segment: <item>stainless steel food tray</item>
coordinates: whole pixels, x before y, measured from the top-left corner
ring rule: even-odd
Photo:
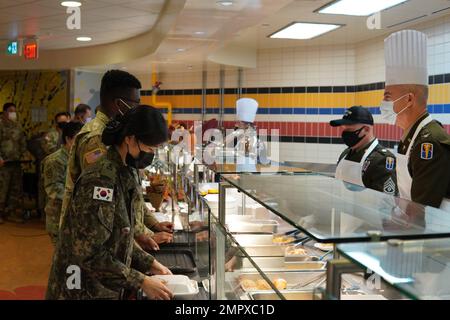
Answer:
[[[284,290],[290,290],[297,289],[296,291],[300,290],[312,289],[321,282],[326,275],[324,270],[322,271],[315,271],[293,272],[266,272],[265,275],[272,281],[275,279],[282,279],[286,280],[287,284],[287,288]],[[240,284],[244,280],[248,280],[257,281],[263,279],[259,273],[243,273],[238,276],[237,282],[238,280]],[[292,288],[301,284],[307,284],[303,287]],[[265,291],[263,290],[248,290],[248,292],[261,291]],[[247,291],[246,288],[241,286],[244,291]]]
[[[313,291],[310,291],[306,290],[304,291],[280,291],[280,293],[284,296],[286,300],[314,300],[314,296]],[[251,300],[277,300],[281,299],[277,296],[277,294],[273,292],[261,291],[257,291],[255,292],[249,292],[248,295],[249,296]]]
[[[298,270],[321,270],[325,269],[326,263],[322,261],[313,261],[291,262],[286,262],[284,257],[256,257],[251,259],[264,271],[278,271],[291,270],[291,271]],[[242,269],[250,269],[250,271],[254,271],[254,267],[248,259],[244,259],[243,262]]]

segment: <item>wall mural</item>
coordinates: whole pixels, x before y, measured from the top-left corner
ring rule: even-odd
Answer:
[[[5,102],[12,102],[16,104],[17,108],[18,119],[29,140],[40,133],[47,132],[54,123],[54,116],[60,112],[67,111],[69,103],[68,93],[69,87],[70,71],[0,71],[0,113]],[[36,172],[34,164],[24,165],[24,170],[31,173]],[[34,160],[31,154],[26,154],[23,159]]]
[[[17,107],[17,111],[19,120],[26,133],[28,138],[38,133],[47,131],[52,124],[54,116],[59,112],[68,111],[68,86],[70,74],[68,70],[59,72],[53,71],[25,71],[7,72],[0,72],[0,106],[7,102],[14,102]]]

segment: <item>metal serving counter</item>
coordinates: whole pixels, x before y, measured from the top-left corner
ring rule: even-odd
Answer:
[[[268,171],[259,165],[256,172],[238,173],[233,165],[207,166],[197,164],[190,169],[182,168],[182,181],[191,217],[197,215],[209,229],[209,279],[207,289],[211,299],[296,299],[391,299],[405,298],[403,290],[399,292],[397,286],[371,285],[371,275],[366,268],[374,269],[359,260],[356,264],[340,257],[340,253],[353,261],[354,257],[336,250],[336,244],[362,242],[370,244],[391,239],[411,240],[450,237],[450,220],[445,218],[448,213],[354,185],[348,184],[326,175],[314,173],[297,167],[286,170],[280,166],[274,166]],[[355,252],[359,243],[350,248]]]

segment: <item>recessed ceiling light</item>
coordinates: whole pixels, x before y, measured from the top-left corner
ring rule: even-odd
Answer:
[[[199,35],[203,35],[206,33],[203,31],[197,31],[195,32],[194,33],[194,34]]]
[[[309,23],[298,22],[291,24],[269,36],[270,38],[287,39],[294,39],[305,40],[314,38],[336,29],[342,27],[342,25],[331,24],[313,23]]]
[[[83,4],[81,2],[75,1],[65,1],[61,2],[61,5],[67,7],[79,7]]]
[[[320,13],[327,14],[354,15],[352,16],[368,16],[375,13],[392,7],[405,2],[409,0],[367,0],[363,1],[359,0],[336,0],[322,7],[315,11]]]
[[[179,48],[178,47],[177,52],[183,52],[187,50],[184,48]]]
[[[92,40],[92,38],[90,37],[84,36],[80,36],[82,37],[77,37],[76,40],[82,42],[88,42]]]
[[[233,1],[227,0],[219,0],[221,1],[217,1],[217,3],[223,6],[231,6],[233,5]]]

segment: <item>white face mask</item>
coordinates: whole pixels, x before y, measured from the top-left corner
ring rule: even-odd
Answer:
[[[8,115],[9,120],[13,121],[17,121],[17,113],[15,112],[10,112]]]
[[[399,98],[394,101],[389,101],[383,100],[381,104],[380,109],[382,117],[388,124],[395,125],[396,123],[397,116],[409,108],[410,107],[406,107],[398,113],[395,113],[394,108],[395,103],[410,94],[408,93]]]
[[[86,117],[85,123],[88,123],[92,121],[93,120],[92,117],[88,117],[87,119]]]

